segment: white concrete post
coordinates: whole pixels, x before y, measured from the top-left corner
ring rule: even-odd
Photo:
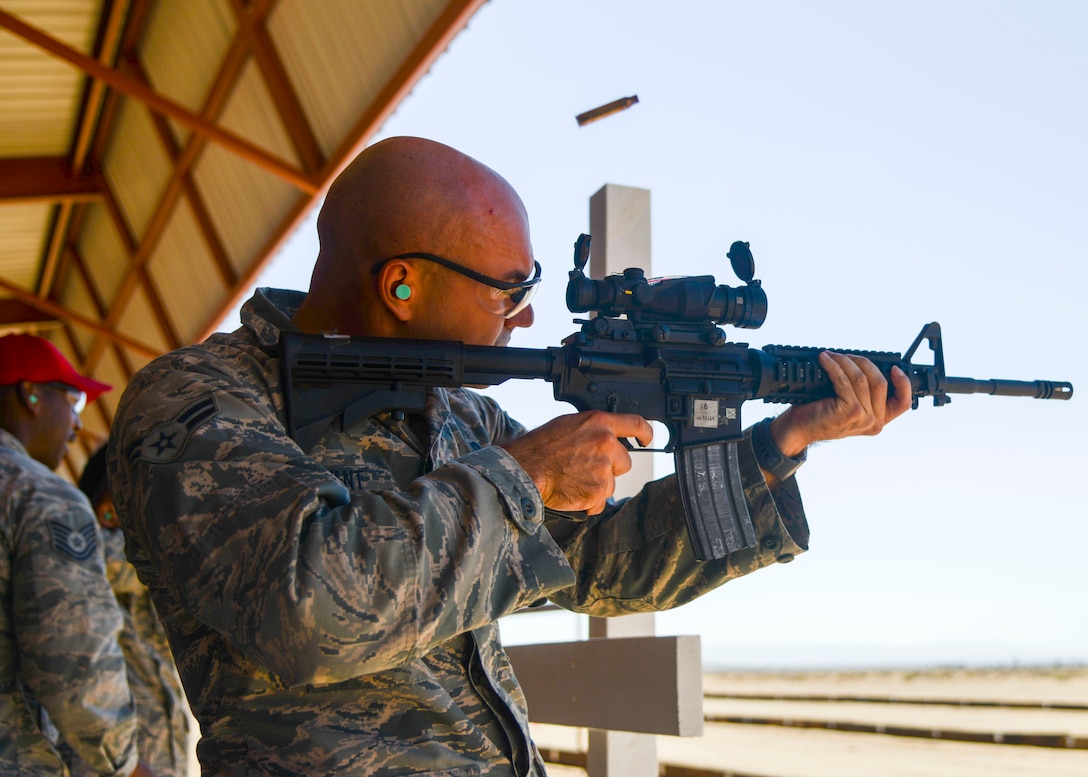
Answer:
[[[651,270],[651,237],[650,190],[607,183],[590,198],[590,233],[592,237],[588,276],[599,280],[609,274],[620,273],[629,266],[644,269],[647,278],[653,277]],[[634,454],[632,470],[617,480],[616,497],[632,496],[638,492],[645,483],[654,479],[653,454]],[[625,634],[625,636],[644,636],[645,634]]]
[[[626,267],[640,267],[651,278],[651,243],[650,190],[609,184],[596,192],[590,199],[590,232],[592,236],[589,276],[598,279],[613,273],[621,273]],[[658,777],[656,738],[652,735],[594,729],[590,729],[587,756],[587,777]],[[650,613],[610,618],[590,618],[589,638],[653,636],[655,631],[654,615]],[[649,454],[634,454],[632,471],[617,479],[616,498],[634,495],[647,482],[653,479],[653,456]]]

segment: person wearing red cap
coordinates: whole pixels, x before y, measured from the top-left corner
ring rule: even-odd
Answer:
[[[112,387],[79,374],[51,342],[32,335],[16,334],[0,337],[0,544],[0,596],[4,600],[0,616],[0,774],[63,775],[69,773],[57,748],[68,747],[97,775],[151,774],[138,763],[135,707],[118,638],[123,618],[107,579],[97,520],[84,494],[54,472],[82,425],[78,416],[87,400],[96,398]]]
[[[0,387],[6,388],[3,422],[5,428],[20,439],[31,456],[51,469],[56,469],[65,455],[68,445],[82,427],[79,415],[87,401],[93,401],[113,387],[96,380],[80,375],[54,345],[44,338],[25,334],[12,334],[0,338]]]

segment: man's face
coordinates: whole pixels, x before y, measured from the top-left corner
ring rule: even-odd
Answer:
[[[412,294],[419,294],[412,323],[412,337],[430,339],[459,340],[472,345],[507,345],[515,328],[531,326],[535,317],[530,304],[507,319],[524,289],[502,289],[494,285],[521,284],[537,275],[525,214],[518,203],[477,230],[475,223],[460,232],[460,239],[443,241],[450,247],[445,253],[438,254],[446,264],[426,259],[409,259],[422,277],[422,289],[412,289]],[[466,272],[479,274],[484,277],[469,277]],[[427,247],[419,251],[434,250]]]
[[[33,384],[33,396],[37,397],[38,413],[36,419],[33,437],[27,446],[28,454],[51,469],[57,469],[66,454],[69,443],[73,441],[82,426],[79,414],[85,401],[84,393],[73,387],[58,383]]]

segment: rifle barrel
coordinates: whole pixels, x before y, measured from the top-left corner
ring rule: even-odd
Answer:
[[[1003,396],[1018,396],[1042,399],[1052,399],[1069,400],[1073,394],[1073,385],[1068,382],[1038,380],[1032,381],[1023,381],[1000,379],[992,379],[986,380],[955,377],[947,377],[944,382],[945,392],[951,394],[967,394],[980,393]]]

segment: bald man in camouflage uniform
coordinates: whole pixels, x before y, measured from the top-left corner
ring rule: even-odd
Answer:
[[[96,395],[109,387],[78,375],[50,343],[30,335],[9,335],[0,339],[0,595],[4,603],[0,613],[0,775],[66,775],[68,771],[57,748],[66,745],[96,775],[130,775],[136,770],[135,709],[117,636],[123,619],[106,576],[97,521],[83,493],[54,472],[80,425],[79,413],[88,392]]]
[[[514,329],[533,323],[525,292],[534,265],[524,206],[508,183],[490,169],[448,147],[421,139],[393,138],[364,151],[333,184],[318,221],[321,249],[308,294],[262,289],[243,307],[241,329],[161,358],[137,374],[122,400],[111,438],[111,481],[132,561],[153,594],[203,736],[197,751],[206,774],[501,775],[542,775],[545,769],[530,738],[525,700],[498,638],[498,618],[544,599],[592,615],[617,615],[678,606],[740,575],[803,552],[809,535],[794,478],[777,482],[762,471],[749,444],[741,445],[743,484],[761,544],[718,562],[694,561],[674,477],[652,483],[630,501],[611,503],[615,477],[631,467],[619,436],[650,442],[650,426],[639,416],[597,413],[566,414],[529,433],[490,400],[467,389],[429,391],[424,412],[399,421],[384,414],[326,434],[306,452],[287,435],[278,351],[281,330],[458,340],[471,344],[506,345]],[[837,398],[786,410],[771,433],[782,455],[796,458],[814,440],[875,432],[906,408],[887,400],[887,384],[868,361],[828,356],[823,365],[837,379]],[[407,254],[428,250],[476,273],[470,277],[446,264]],[[591,517],[580,521],[556,511],[585,511]]]

